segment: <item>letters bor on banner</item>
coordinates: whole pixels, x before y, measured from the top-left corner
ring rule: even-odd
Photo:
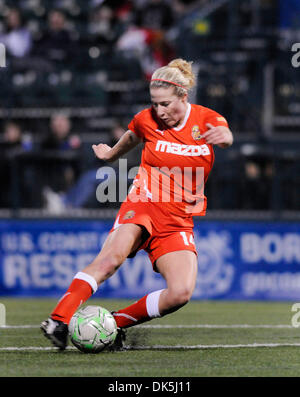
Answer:
[[[5,326],[6,324],[6,310],[5,305],[0,303],[0,326]]]
[[[6,51],[5,47],[3,43],[0,43],[0,67],[6,67]]]

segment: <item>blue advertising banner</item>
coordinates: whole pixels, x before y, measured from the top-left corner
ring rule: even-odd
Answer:
[[[195,221],[195,241],[198,252],[198,276],[193,299],[268,300],[299,300],[300,294],[300,224],[279,222],[223,222]],[[74,275],[92,261],[99,251],[112,225],[112,221],[32,220],[0,220],[0,296],[53,296],[58,297],[63,294],[68,287]],[[146,253],[141,251],[133,259],[127,259],[115,275],[106,281],[96,293],[96,297],[125,298],[138,298],[149,292],[166,287],[161,276],[153,271],[151,263]]]

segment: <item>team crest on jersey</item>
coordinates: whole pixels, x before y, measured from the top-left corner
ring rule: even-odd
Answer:
[[[131,210],[129,211],[127,211],[123,218],[124,220],[128,219],[132,219],[135,215],[135,211]]]
[[[192,136],[194,140],[199,140],[203,137],[202,136],[200,132],[200,129],[198,125],[194,125],[192,128]]]

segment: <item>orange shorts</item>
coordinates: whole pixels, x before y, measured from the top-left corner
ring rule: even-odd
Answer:
[[[119,225],[130,223],[139,225],[143,227],[145,232],[142,242],[137,251],[131,253],[128,257],[133,257],[138,250],[144,249],[148,254],[154,269],[156,272],[156,260],[161,256],[167,253],[176,251],[185,250],[193,251],[197,255],[194,239],[193,228],[194,226],[192,217],[183,217],[169,213],[164,210],[163,206],[156,203],[148,202],[139,202],[135,203],[128,201],[122,203],[114,224],[110,232],[114,231]]]

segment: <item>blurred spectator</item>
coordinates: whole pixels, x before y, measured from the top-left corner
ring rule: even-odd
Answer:
[[[48,134],[41,143],[41,149],[48,152],[48,164],[46,164],[43,181],[45,185],[43,193],[46,201],[46,207],[49,209],[54,206],[52,192],[63,192],[70,188],[70,187],[75,181],[79,171],[81,141],[79,137],[71,134],[71,122],[68,116],[64,114],[55,114],[50,121],[50,130]]]
[[[71,135],[71,122],[68,116],[62,113],[58,113],[53,115],[50,121],[50,130],[46,138],[42,141],[41,148],[51,150],[62,150],[77,149],[81,146],[81,142],[80,138],[76,135]]]
[[[174,50],[167,41],[163,32],[136,26],[131,24],[117,42],[116,49],[123,52],[126,57],[130,57],[137,58],[140,63],[146,79],[150,79],[154,71],[158,68],[165,65],[174,58]]]
[[[1,142],[1,148],[7,150],[16,149],[19,151],[28,151],[32,149],[32,140],[30,135],[23,133],[21,128],[19,124],[13,121],[9,121],[5,123],[3,135],[3,139]]]
[[[56,9],[52,9],[48,15],[48,27],[36,44],[35,49],[35,53],[40,56],[45,57],[52,61],[65,61],[70,60],[74,52],[73,41],[72,36],[70,32],[67,27],[65,15],[62,10]]]
[[[242,185],[242,207],[247,210],[250,209],[257,210],[268,209],[270,206],[271,180],[273,175],[273,168],[272,164],[268,158],[254,158],[246,161],[244,170],[245,174]]]
[[[11,8],[8,12],[5,21],[5,31],[0,37],[0,42],[4,44],[8,52],[11,56],[19,58],[28,55],[31,49],[32,45],[32,39],[30,31],[25,27],[22,18],[20,11],[16,8]]]
[[[136,10],[136,24],[139,26],[150,29],[167,31],[173,24],[173,13],[172,9],[169,4],[162,0],[151,0],[143,5],[143,6]]]
[[[26,169],[22,169],[23,175],[19,185],[15,185],[17,176],[14,172],[16,169],[16,157],[29,150],[32,148],[27,144],[27,140],[22,131],[20,125],[12,121],[8,121],[4,127],[3,138],[0,144],[0,177],[1,185],[0,206],[2,207],[11,208],[13,200],[19,200],[22,194],[22,200],[25,205],[29,200],[28,187],[30,184],[30,178]],[[18,198],[14,196],[18,194]],[[13,191],[14,187],[17,190]]]
[[[5,151],[11,149],[16,149],[14,148],[22,149],[22,132],[20,126],[16,123],[12,121],[10,121],[5,124],[4,129],[3,136],[3,140],[1,143],[1,150],[5,149]]]
[[[121,23],[126,24],[130,23],[133,17],[134,7],[133,8],[134,2],[135,1],[129,0],[105,0],[102,5],[106,5],[110,7],[113,11],[116,17]]]
[[[109,49],[112,45],[113,46],[123,31],[123,25],[114,13],[114,10],[105,4],[92,11],[88,25],[88,31],[92,38],[95,44],[100,45],[100,47]]]

